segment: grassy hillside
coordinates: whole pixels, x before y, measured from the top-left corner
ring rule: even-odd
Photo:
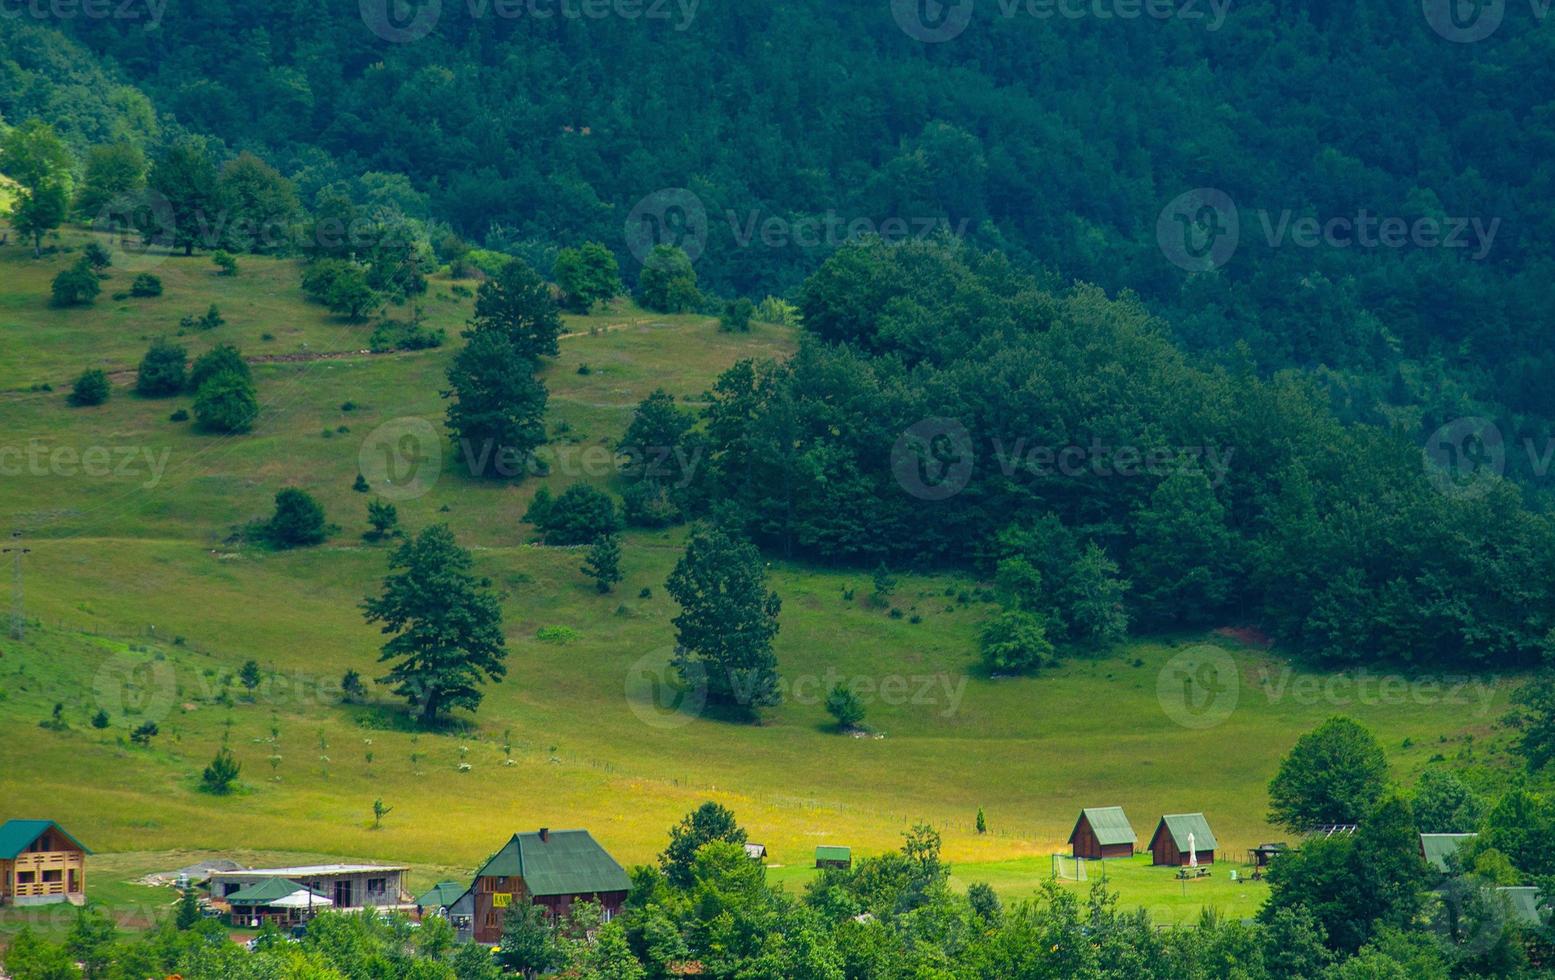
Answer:
[[[379,637],[356,608],[383,575],[389,545],[364,542],[366,495],[351,490],[362,459],[377,459],[416,418],[441,431],[443,373],[470,302],[434,281],[426,311],[454,339],[448,348],[411,354],[365,355],[367,327],[345,325],[300,297],[294,263],[247,258],[237,280],[218,279],[204,257],[162,262],[163,298],[112,302],[130,276],[117,270],[95,308],[60,312],[46,305],[48,280],[73,257],[0,250],[0,402],[11,469],[0,483],[0,515],[25,534],[28,638],[0,644],[0,816],[55,816],[104,854],[113,881],[165,866],[167,850],[286,851],[415,862],[420,880],[477,864],[516,829],[586,826],[625,864],[652,860],[678,816],[708,797],[734,807],[753,838],[767,844],[779,879],[799,884],[816,843],[847,843],[866,854],[897,846],[902,829],[920,818],[940,827],[960,884],[986,879],[1009,896],[1035,890],[1082,805],[1124,805],[1144,844],[1160,812],[1205,810],[1229,859],[1267,838],[1265,783],[1296,736],[1333,712],[1349,713],[1380,733],[1401,782],[1433,757],[1495,754],[1508,683],[1464,690],[1461,704],[1441,693],[1357,698],[1355,686],[1304,674],[1268,652],[1226,641],[1238,703],[1220,725],[1185,728],[1165,710],[1182,653],[1205,637],[1138,643],[1025,680],[991,680],[975,670],[977,626],[992,607],[970,598],[979,583],[952,576],[901,576],[895,618],[867,603],[868,575],[774,563],[771,577],[785,604],[777,651],[791,696],[757,727],[661,711],[652,703],[653,679],[669,658],[674,609],[661,585],[678,556],[684,530],[626,535],[623,584],[603,598],[579,572],[581,550],[538,547],[520,517],[536,489],[584,479],[611,487],[608,458],[637,401],[659,386],[691,402],[735,359],[783,356],[796,340],[785,328],[759,325],[748,335],[721,334],[708,318],[652,316],[624,305],[602,316],[569,319],[561,356],[544,369],[551,392],[552,475],[518,483],[472,482],[443,448],[440,470],[423,496],[396,501],[407,529],[446,521],[502,591],[511,668],[466,734],[412,735],[377,691],[366,705],[338,705],[338,680],[347,668],[375,677]],[[204,436],[168,416],[189,399],[141,400],[129,391],[133,367],[150,339],[217,302],[228,324],[181,340],[194,350],[234,342],[249,356],[344,352],[346,356],[256,364],[263,414],[251,435]],[[1125,898],[1180,920],[1207,903],[1241,915],[1255,909],[1262,885],[1232,885],[1224,874],[1186,886],[1135,861],[1114,872]],[[317,496],[340,529],[323,547],[276,554],[237,541],[237,527],[268,514],[275,491],[294,484]],[[835,735],[819,701],[837,677],[869,683],[871,739]],[[198,792],[198,773],[225,737],[243,764],[243,792],[224,799]],[[69,408],[66,382],[89,365],[110,370],[121,385],[100,408]],[[248,658],[267,674],[251,696],[233,678]],[[131,746],[127,733],[146,719],[162,727],[150,747]],[[370,827],[376,797],[395,808],[380,831]],[[87,473],[88,454],[101,448],[113,465]],[[68,731],[40,727],[59,702]],[[972,828],[978,806],[986,808],[990,833]],[[105,731],[89,723],[100,708],[110,715]]]

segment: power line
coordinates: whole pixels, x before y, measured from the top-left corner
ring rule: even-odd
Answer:
[[[16,640],[24,640],[25,628],[24,599],[24,586],[22,557],[31,552],[30,548],[22,546],[20,542],[22,533],[19,529],[12,532],[13,545],[0,550],[0,554],[11,554],[13,562],[13,577],[11,631],[12,638]]]

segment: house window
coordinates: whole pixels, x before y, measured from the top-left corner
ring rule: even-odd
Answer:
[[[498,927],[498,915],[494,910],[490,910],[486,913],[485,920],[485,927],[489,929]]]
[[[367,880],[367,890],[369,895],[382,897],[386,892],[386,885],[387,879],[381,878],[373,878]]]
[[[44,870],[42,879],[44,883],[61,883],[63,880],[63,871],[59,869]]]
[[[25,872],[18,872],[16,878],[18,885],[32,885],[36,880],[36,873],[31,871]]]

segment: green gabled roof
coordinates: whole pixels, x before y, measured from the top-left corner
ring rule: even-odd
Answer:
[[[283,878],[273,877],[258,881],[223,899],[230,905],[264,905],[280,900],[305,889],[296,882]],[[325,897],[315,892],[316,897]]]
[[[851,849],[845,846],[827,845],[820,845],[815,849],[815,859],[819,861],[851,861]]]
[[[1495,890],[1500,894],[1505,895],[1510,903],[1513,920],[1522,925],[1537,927],[1543,923],[1538,904],[1538,888],[1531,886],[1500,886]]]
[[[623,868],[584,830],[548,831],[548,840],[542,841],[539,833],[518,833],[478,872],[477,876],[520,877],[531,895],[540,896],[589,894],[630,890],[630,880]]]
[[[468,884],[455,881],[444,881],[438,883],[431,889],[416,899],[416,905],[432,909],[451,906],[469,888]]]
[[[51,829],[57,830],[74,845],[86,854],[92,854],[91,850],[82,844],[55,822],[50,820],[11,820],[0,826],[0,860],[13,860],[35,842],[38,838]]]
[[[1088,822],[1100,845],[1135,844],[1138,838],[1120,806],[1086,808],[1082,810],[1081,818]],[[1079,828],[1079,819],[1069,838],[1069,843],[1073,843]]]
[[[1419,834],[1421,852],[1427,863],[1436,870],[1445,873],[1449,870],[1447,859],[1455,853],[1468,841],[1478,836],[1474,833],[1452,833],[1448,834],[1430,833]]]
[[[1175,845],[1179,851],[1186,853],[1189,849],[1188,837],[1190,833],[1194,836],[1194,848],[1198,851],[1208,851],[1217,849],[1217,842],[1202,812],[1188,814],[1171,814],[1162,816],[1161,823],[1172,838]],[[1161,832],[1162,827],[1158,825],[1157,834]]]

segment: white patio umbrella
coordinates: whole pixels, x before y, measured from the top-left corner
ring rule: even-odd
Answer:
[[[1188,836],[1189,854],[1190,859],[1189,864],[1190,867],[1197,868],[1198,864],[1196,852],[1195,835],[1190,832]]]

